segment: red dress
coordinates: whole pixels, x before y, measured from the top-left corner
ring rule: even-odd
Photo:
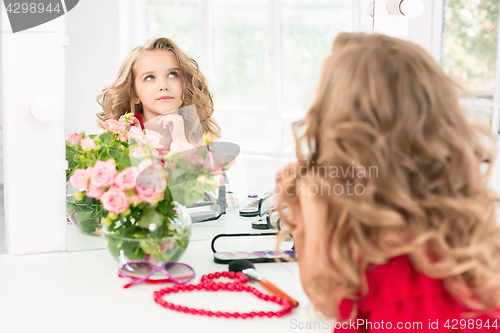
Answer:
[[[407,256],[399,256],[390,259],[387,263],[368,270],[366,274],[369,291],[367,295],[358,302],[358,310],[356,319],[342,323],[336,323],[335,331],[359,332],[386,331],[419,332],[500,332],[500,319],[493,318],[485,315],[471,318],[466,316],[469,311],[457,303],[448,291],[444,287],[443,280],[430,278],[414,269]],[[344,300],[341,304],[340,313],[343,318],[348,317],[352,306],[352,301]],[[500,315],[500,311],[496,312]]]
[[[142,130],[146,129],[145,128],[143,123],[142,116],[140,112],[136,111],[134,116],[139,120]]]

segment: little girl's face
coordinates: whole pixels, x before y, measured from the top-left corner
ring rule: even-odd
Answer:
[[[135,77],[134,85],[135,89],[134,104],[141,102],[143,107],[143,116],[145,122],[155,117],[175,110],[181,107],[182,103],[182,82],[180,76],[180,67],[175,56],[172,52],[165,50],[155,50],[151,51],[147,51],[136,63],[134,67]]]

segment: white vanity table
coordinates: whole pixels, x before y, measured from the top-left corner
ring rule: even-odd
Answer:
[[[101,332],[215,332],[296,332],[301,326],[304,330],[308,321],[312,325],[316,322],[314,332],[333,332],[332,321],[315,318],[312,307],[300,284],[298,265],[294,262],[255,264],[256,268],[280,288],[299,301],[300,305],[289,314],[281,318],[231,319],[191,315],[164,309],[153,301],[153,292],[170,284],[142,284],[123,289],[126,281],[117,276],[118,266],[106,249],[88,251],[62,252],[16,256],[0,255],[0,331],[5,333],[44,332],[56,333]],[[227,265],[215,264],[210,246],[212,237],[220,233],[259,232],[250,228],[251,221],[257,218],[240,218],[237,210],[233,209],[216,221],[193,224],[191,241],[181,261],[190,265],[197,271],[193,283],[198,283],[203,274],[227,270]],[[194,291],[167,295],[164,299],[182,305],[216,311],[276,311],[280,309],[279,305],[263,301],[248,293]],[[251,285],[261,289],[255,282]]]

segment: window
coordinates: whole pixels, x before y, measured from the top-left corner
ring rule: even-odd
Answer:
[[[201,42],[201,33],[200,29],[201,23],[201,5],[200,1],[172,1],[150,0],[148,7],[148,32],[149,38],[160,37],[169,37],[177,43],[181,50],[197,60],[202,57]]]
[[[163,36],[173,39],[184,52],[194,58],[200,65],[202,71],[209,81],[211,90],[214,94],[215,111],[216,118],[221,127],[224,140],[238,143],[244,153],[265,154],[275,156],[293,155],[294,143],[291,128],[292,122],[302,117],[312,101],[314,87],[318,80],[322,63],[330,51],[332,41],[338,32],[360,30],[362,26],[371,25],[364,21],[371,20],[367,15],[359,15],[361,2],[357,0],[256,0],[252,1],[232,0],[184,0],[172,1],[148,0],[148,38]]]
[[[499,15],[499,0],[444,0],[440,2],[442,15],[437,17],[436,25],[442,19],[442,35],[440,60],[444,70],[457,82],[465,87],[473,96],[472,100],[468,97],[463,99],[464,105],[468,111],[467,115],[471,122],[491,128],[495,132],[499,132],[499,111],[500,107],[498,95],[500,86],[499,69],[498,35]]]

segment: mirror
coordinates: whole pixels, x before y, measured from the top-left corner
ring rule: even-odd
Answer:
[[[263,194],[274,187],[274,174],[282,166],[294,160],[294,144],[291,123],[303,116],[311,101],[323,59],[329,54],[331,43],[336,34],[342,31],[371,31],[374,22],[368,11],[369,1],[349,0],[328,1],[283,0],[279,1],[263,0],[250,1],[230,0],[215,0],[211,1],[191,0],[168,1],[160,0],[141,1],[125,0],[81,0],[76,7],[65,15],[68,44],[66,48],[66,134],[83,131],[87,134],[99,133],[96,114],[103,111],[95,99],[104,87],[112,83],[124,58],[135,47],[143,44],[148,39],[162,36],[173,39],[182,51],[196,60],[208,81],[215,103],[215,117],[222,130],[222,140],[240,145],[243,154],[228,173],[230,187],[242,205],[248,192]],[[68,223],[68,251],[102,248],[105,243],[98,237],[85,235]],[[205,223],[193,234],[200,237],[209,227],[209,223]]]

